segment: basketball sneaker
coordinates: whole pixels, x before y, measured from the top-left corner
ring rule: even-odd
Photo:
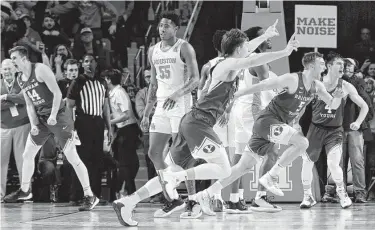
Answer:
[[[230,201],[228,201],[228,208],[226,209],[225,210],[226,213],[231,214],[244,214],[251,213],[252,211],[248,209],[248,207],[242,203],[240,201],[235,203]]]
[[[14,203],[18,201],[23,201],[31,199],[33,196],[33,194],[31,192],[31,187],[27,192],[23,192],[21,188],[18,189],[18,190],[10,194],[5,196],[4,198],[4,202],[9,203]]]
[[[278,178],[276,177],[272,177],[269,173],[265,173],[260,179],[259,177],[259,183],[261,184],[268,190],[274,194],[280,196],[284,196],[284,194],[280,188],[279,189],[278,182]]]
[[[252,199],[250,207],[251,210],[257,212],[266,212],[273,213],[282,211],[282,208],[279,206],[275,205],[271,203],[271,199],[273,199],[273,197],[267,197],[266,195],[264,196],[259,197],[261,198],[256,198]]]
[[[129,198],[130,197],[125,197],[125,202],[123,203],[119,201],[121,200],[115,200],[112,205],[113,208],[116,213],[117,216],[120,223],[121,224],[124,226],[128,226],[129,227],[138,225],[138,222],[133,220],[132,218],[133,216],[133,211],[135,207],[135,203],[134,205]]]
[[[162,208],[155,211],[154,216],[154,218],[163,218],[169,216],[174,212],[184,209],[186,205],[184,201],[180,198],[178,199],[174,199],[172,202],[166,201]]]
[[[340,199],[340,203],[341,207],[345,209],[346,208],[350,207],[352,205],[352,201],[345,190],[346,189],[341,188],[337,188],[336,190],[337,194],[338,195]]]
[[[93,209],[99,202],[100,200],[95,196],[85,196],[83,199],[83,201],[82,206],[77,210],[82,211],[89,211]]]
[[[202,211],[206,214],[211,216],[215,216],[216,215],[211,208],[211,198],[208,193],[207,190],[203,190],[203,191],[197,193],[196,196],[197,201],[200,205],[202,209]]]
[[[308,209],[312,207],[317,203],[313,197],[312,194],[309,194],[305,193],[304,196],[302,203],[300,204],[300,208],[303,209]]]
[[[202,216],[203,213],[201,207],[196,201],[192,200],[188,200],[185,208],[185,212],[183,212],[180,216],[181,219],[196,219]]]

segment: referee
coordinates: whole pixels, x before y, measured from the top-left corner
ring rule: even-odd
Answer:
[[[112,139],[112,131],[110,123],[110,112],[109,108],[107,87],[104,80],[100,78],[97,72],[97,62],[92,54],[87,54],[83,56],[83,61],[82,66],[84,70],[84,74],[80,75],[77,79],[73,80],[68,90],[67,97],[67,104],[70,109],[76,106],[76,111],[75,128],[81,143],[77,148],[78,153],[87,168],[89,174],[91,187],[93,192],[97,197],[101,197],[101,191],[102,165],[104,153],[103,152],[104,130],[106,125],[108,129],[108,138],[110,143]],[[79,191],[77,177],[74,177],[72,184],[72,188],[71,201],[78,201],[76,192]]]

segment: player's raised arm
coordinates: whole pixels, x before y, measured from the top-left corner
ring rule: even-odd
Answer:
[[[288,73],[278,77],[265,80],[251,86],[245,89],[237,91],[234,96],[234,100],[242,96],[262,91],[275,89],[280,88],[294,88],[293,86],[298,83],[298,82],[293,74]]]
[[[245,69],[269,63],[278,59],[289,56],[292,52],[293,50],[297,50],[300,45],[298,41],[298,40],[295,39],[295,35],[293,35],[289,41],[285,49],[284,49],[280,51],[264,53],[249,56],[245,58],[228,58],[228,60],[224,63],[226,68],[230,70],[236,70]]]
[[[369,110],[367,103],[360,97],[357,91],[353,85],[349,83],[345,82],[343,82],[343,86],[348,93],[350,99],[359,107],[360,107],[360,112],[355,122],[350,125],[350,128],[353,130],[358,130],[360,126],[365,119]]]
[[[342,99],[343,95],[343,91],[341,90],[336,90],[333,97],[328,93],[323,83],[317,80],[315,80],[315,85],[317,94],[321,100],[323,100],[330,108],[335,110],[336,109],[340,106]]]

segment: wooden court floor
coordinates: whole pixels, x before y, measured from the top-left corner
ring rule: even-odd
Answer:
[[[341,209],[338,204],[320,204],[309,210],[300,210],[298,204],[281,204],[283,211],[278,213],[254,213],[243,215],[232,215],[221,213],[211,217],[203,216],[199,219],[193,220],[179,220],[179,213],[172,214],[169,218],[159,219],[153,219],[153,212],[160,207],[160,205],[150,204],[140,204],[137,208],[135,214],[135,219],[140,222],[138,227],[128,229],[177,230],[197,229],[208,230],[261,230],[265,229],[280,230],[304,229],[308,230],[349,229],[375,229],[375,203],[359,204],[355,204],[351,207],[347,209]],[[34,229],[39,230],[55,230],[62,229],[66,230],[75,229],[80,230],[103,229],[125,229],[119,223],[115,214],[111,206],[101,206],[90,212],[78,212],[77,207],[68,207],[63,204],[56,204],[28,203],[26,204],[1,204],[1,229],[24,230]]]

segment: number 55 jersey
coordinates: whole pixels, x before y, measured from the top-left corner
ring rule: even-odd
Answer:
[[[166,50],[161,49],[162,42],[157,43],[154,47],[151,59],[156,71],[156,76],[158,87],[156,94],[157,98],[157,104],[154,116],[150,126],[150,132],[173,133],[177,133],[179,124],[182,117],[184,115],[191,109],[192,103],[192,95],[189,93],[177,99],[174,108],[169,110],[164,110],[163,107],[165,100],[183,86],[189,79],[187,72],[187,67],[184,61],[181,57],[181,47],[186,41],[182,39],[178,39],[172,47]]]

